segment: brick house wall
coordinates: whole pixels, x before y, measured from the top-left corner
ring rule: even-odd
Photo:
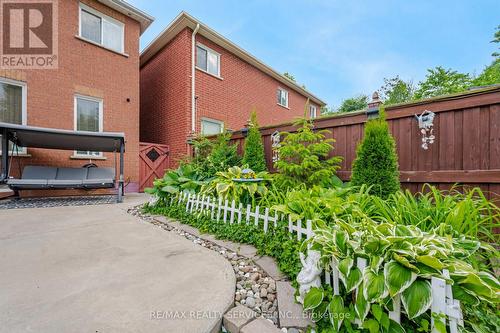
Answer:
[[[170,155],[171,161],[175,161],[184,156],[188,153],[186,139],[191,129],[191,47],[191,33],[190,29],[184,29],[174,38],[153,58],[140,68],[140,91],[141,95],[140,110],[140,138],[142,142],[163,143],[170,145]]]
[[[139,168],[139,48],[140,24],[131,18],[93,0],[82,0],[81,2],[125,24],[125,36],[124,51],[128,56],[116,53],[77,38],[79,27],[79,0],[66,0],[58,2],[58,22],[59,32],[58,69],[48,70],[0,70],[0,76],[25,82],[27,86],[27,125],[74,130],[74,95],[79,94],[103,99],[103,130],[111,132],[124,132],[126,139],[124,174],[126,182],[130,182],[127,191],[137,191]],[[73,151],[49,150],[28,148],[28,156],[16,158],[11,167],[12,175],[17,176],[24,165],[43,165],[79,167],[89,162],[88,159],[72,159]],[[104,153],[104,159],[91,160],[101,167],[112,167],[114,163],[113,153]],[[23,194],[38,194],[32,191],[24,191]],[[50,194],[58,194],[55,190]]]
[[[256,109],[258,121],[261,126],[283,123],[304,115],[304,109],[307,98],[234,55],[201,35],[196,35],[196,41],[212,49],[220,54],[220,73],[221,79],[200,70],[196,70],[196,87],[197,116],[196,123],[198,133],[201,129],[201,122],[202,116],[224,122],[226,129],[239,130],[245,126],[250,116],[252,109]],[[278,105],[276,93],[279,86],[288,91],[289,99],[289,108]],[[319,114],[320,107],[316,105]]]
[[[197,69],[195,71],[196,121],[196,133],[201,133],[201,118],[208,118],[224,122],[225,129],[238,130],[246,125],[252,110],[256,109],[259,125],[267,125],[283,123],[303,115],[307,98],[250,64],[199,34],[196,34],[196,41],[220,53],[220,78]],[[178,161],[189,153],[187,139],[191,133],[191,47],[192,29],[184,28],[158,52],[142,66],[140,71],[141,101],[141,141],[169,144],[171,153],[171,167],[175,167]],[[278,105],[276,95],[278,87],[285,88],[289,94],[289,108]],[[320,106],[316,105],[319,116]]]

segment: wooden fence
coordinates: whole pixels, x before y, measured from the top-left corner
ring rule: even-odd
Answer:
[[[286,225],[289,233],[296,235],[298,241],[308,240],[314,236],[312,220],[306,220],[304,229],[302,220],[293,221],[290,216],[270,212],[269,208],[247,206],[243,207],[240,202],[237,206],[233,199],[230,204],[227,199],[217,198],[206,195],[194,194],[184,192],[176,196],[172,196],[170,203],[183,206],[188,214],[209,216],[212,221],[240,225],[242,226],[252,224],[266,233],[269,231],[269,224],[272,223],[275,228]],[[432,333],[438,333],[434,321],[439,319],[444,324],[449,324],[450,333],[459,333],[458,325],[463,327],[463,318],[459,301],[453,298],[451,285],[446,283],[445,279],[431,277],[432,300],[431,311],[441,315],[431,319]],[[323,272],[323,281],[327,284],[332,285],[334,295],[340,295],[338,263],[334,258],[331,263],[329,269]],[[400,324],[401,314],[401,298],[397,295],[394,299],[393,310],[389,312],[389,318]],[[367,260],[363,258],[357,258],[356,265],[362,272],[367,265]],[[443,276],[449,278],[448,270],[443,270]],[[357,323],[362,323],[357,319]]]
[[[492,192],[500,194],[500,86],[427,100],[419,102],[387,107],[386,112],[390,129],[396,141],[400,172],[400,179],[403,187],[415,192],[419,191],[424,183],[430,183],[441,189],[449,189],[453,184],[458,183],[468,186],[477,186],[488,193]],[[333,133],[329,136],[336,140],[334,154],[343,157],[342,167],[338,173],[341,179],[349,180],[352,163],[356,156],[356,148],[363,135],[363,131],[367,118],[365,111],[319,118],[314,121],[316,129],[326,129]],[[422,139],[416,116],[425,110],[435,112],[434,127],[435,142],[426,150],[421,147]],[[281,125],[261,128],[268,168],[273,171],[272,154],[272,134],[278,132],[292,132],[296,129],[289,123]],[[244,137],[240,130],[233,133],[232,140],[240,145],[238,150],[242,151]]]

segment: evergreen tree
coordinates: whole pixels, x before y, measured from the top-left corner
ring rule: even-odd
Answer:
[[[371,186],[371,193],[385,199],[391,194],[397,192],[400,188],[398,164],[395,146],[395,142],[389,131],[383,110],[380,110],[380,117],[369,121],[365,124],[364,138],[357,148],[357,157],[353,163],[351,183],[356,186],[366,185]]]
[[[227,132],[218,135],[216,140],[210,153],[207,157],[210,172],[210,176],[214,176],[217,172],[222,171],[226,171],[230,167],[239,165],[241,160],[237,153],[237,144],[229,144],[231,134]]]
[[[244,165],[246,165],[255,172],[267,171],[266,163],[264,153],[264,148],[260,132],[259,130],[255,110],[251,114],[250,128],[249,128],[244,147],[244,155],[242,163]]]

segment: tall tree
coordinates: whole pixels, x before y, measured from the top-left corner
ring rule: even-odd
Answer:
[[[494,39],[490,42],[497,44],[495,43],[500,43],[500,25],[495,29],[497,30],[494,35]],[[499,52],[495,52],[491,55],[495,57],[500,57],[500,53]]]
[[[343,100],[340,106],[337,110],[337,112],[343,113],[348,112],[358,111],[367,108],[368,104],[368,96],[366,95],[359,95],[354,97]]]
[[[248,131],[248,134],[245,140],[244,149],[244,155],[243,159],[242,164],[247,165],[251,169],[256,172],[266,171],[267,170],[265,158],[264,153],[264,148],[261,135],[259,130],[255,111],[252,111],[251,116],[250,127]]]
[[[384,82],[383,86],[379,90],[382,99],[385,105],[389,105],[411,101],[415,92],[415,88],[412,81],[404,81],[398,76],[391,78],[384,78]]]
[[[286,72],[282,74],[284,75],[282,76],[284,76],[294,82],[296,82],[296,80],[294,76],[295,75],[290,74],[292,73]]]
[[[415,99],[429,98],[431,97],[460,92],[466,90],[471,84],[471,78],[469,74],[462,73],[441,67],[442,66],[438,66],[427,70],[428,73],[424,81],[420,82],[418,88],[415,92]]]
[[[493,61],[490,65],[484,68],[480,75],[475,78],[472,82],[472,86],[485,86],[495,84],[500,84],[500,57]]]

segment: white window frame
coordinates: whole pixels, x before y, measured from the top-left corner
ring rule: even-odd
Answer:
[[[6,84],[17,86],[21,87],[22,91],[21,112],[22,112],[21,117],[21,124],[23,125],[27,125],[27,86],[26,82],[11,79],[2,77],[0,77],[0,82]],[[9,150],[9,154],[14,154],[18,153],[23,154],[27,154],[27,148],[25,147],[19,147],[18,151],[15,151]],[[0,156],[2,155],[1,146],[0,148]]]
[[[125,37],[125,27],[124,23],[106,15],[80,2],[79,7],[79,27],[78,36],[83,39],[95,44],[99,45],[107,49],[120,53],[124,53]],[[107,21],[113,24],[115,24],[121,27],[121,46],[120,50],[116,50],[105,45],[104,44],[104,31],[103,24],[101,24],[101,42],[99,43],[88,39],[82,36],[82,22],[81,17],[82,9],[92,14],[101,18],[101,21]]]
[[[309,105],[309,114],[311,119],[313,119],[317,118],[317,107],[314,105]]]
[[[279,105],[286,108],[289,108],[289,92],[285,89],[281,87],[278,87],[278,91],[279,91],[286,94],[286,104],[281,104],[281,97],[280,100],[276,103]]]
[[[74,94],[74,129],[76,132],[78,127],[77,107],[77,100],[82,99],[99,103],[99,132],[103,132],[103,99],[85,95],[79,94]],[[103,158],[103,153],[99,151],[99,155],[86,154],[82,154],[75,150],[73,155],[76,157],[85,157],[90,159],[95,158]]]
[[[221,125],[220,126],[220,130],[219,134],[224,132],[224,127],[225,129],[224,122],[222,121],[210,118],[204,117],[203,116],[200,122],[200,130],[201,134],[206,136],[215,135],[213,134],[208,134],[208,135],[203,133],[203,123],[204,121],[213,123]]]
[[[201,43],[197,42],[196,46],[201,48],[205,50],[207,53],[207,68],[206,70],[202,68],[197,65],[197,61],[195,61],[197,69],[211,75],[221,78],[220,74],[221,64],[221,54],[210,48]],[[217,58],[217,74],[209,72],[208,69],[208,54],[210,53],[214,54]],[[197,55],[196,53],[196,57],[197,59]]]

